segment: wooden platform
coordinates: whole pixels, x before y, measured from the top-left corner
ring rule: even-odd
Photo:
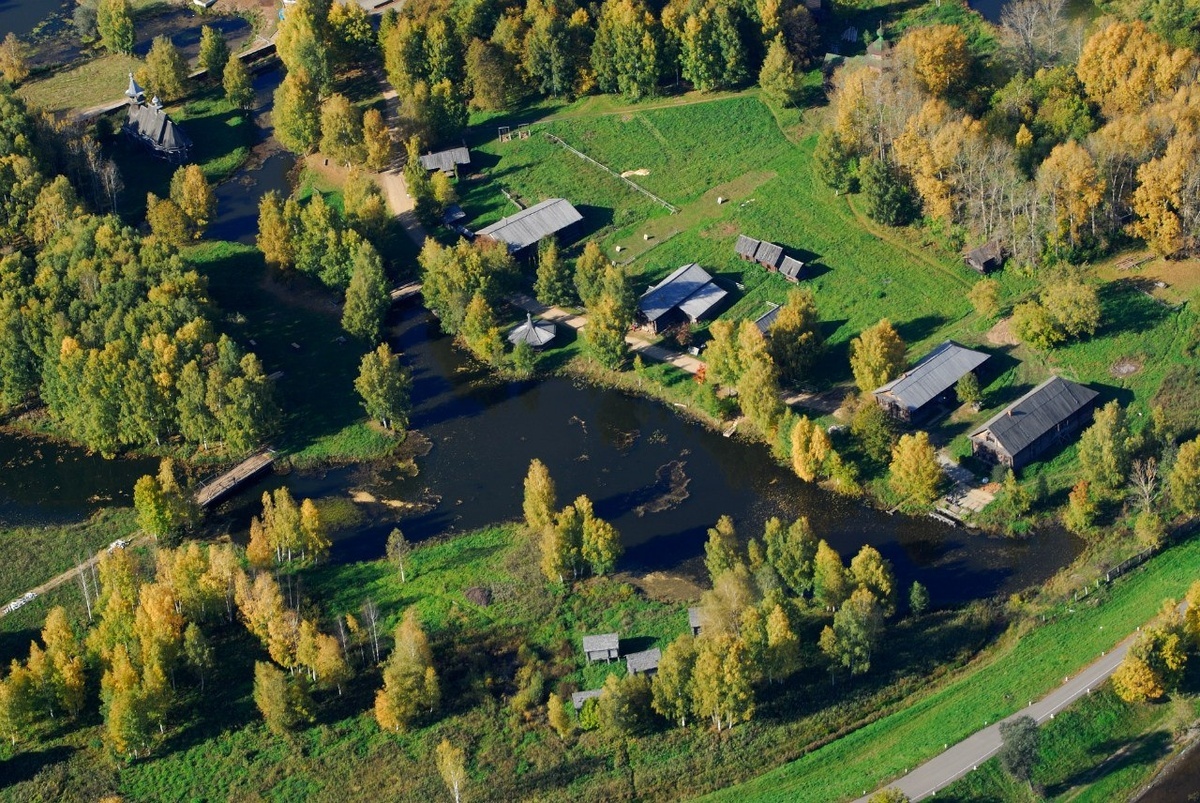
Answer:
[[[202,485],[196,495],[196,503],[202,508],[206,507],[233,490],[243,483],[251,479],[274,463],[274,450],[267,449],[248,458],[227,472]]]

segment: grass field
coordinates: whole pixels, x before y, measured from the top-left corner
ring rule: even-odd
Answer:
[[[1029,700],[1037,698],[1154,616],[1164,598],[1180,598],[1200,573],[1200,539],[1194,538],[1161,554],[1073,612],[1006,641],[985,663],[922,699],[912,701],[901,711],[882,719],[751,782],[708,796],[710,801],[825,801],[858,796],[864,787],[875,787],[942,751],[944,744],[955,742],[1022,707]]]
[[[1094,801],[1098,803],[1127,799],[1142,787],[1164,756],[1169,753],[1176,733],[1186,728],[1197,718],[1199,700],[1193,695],[1180,695],[1164,703],[1149,705],[1126,705],[1106,686],[1096,693],[1083,698],[1041,728],[1041,741],[1033,781],[1045,794],[1035,796],[1025,784],[1016,783],[1005,774],[996,758],[936,795],[940,801],[993,801],[997,803],[1033,803],[1044,800]]]
[[[66,111],[96,106],[120,99],[129,84],[128,73],[137,70],[143,62],[136,57],[117,54],[109,54],[83,62],[73,69],[61,72],[44,79],[27,83],[18,90],[18,94],[34,105],[50,111]]]
[[[258,354],[267,373],[285,372],[275,385],[285,416],[273,445],[287,453],[293,465],[375,459],[389,454],[396,444],[395,438],[366,424],[353,384],[364,347],[351,338],[339,343],[344,334],[340,326],[341,310],[325,289],[313,285],[303,276],[280,277],[266,269],[261,253],[254,247],[216,241],[192,247],[185,256],[208,279],[210,295],[226,314],[224,328],[244,347]]]

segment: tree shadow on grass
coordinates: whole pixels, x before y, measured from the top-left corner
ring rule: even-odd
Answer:
[[[1072,774],[1060,782],[1046,787],[1046,797],[1053,798],[1064,794],[1073,788],[1093,784],[1106,777],[1131,766],[1149,766],[1157,762],[1171,750],[1171,737],[1168,732],[1159,730],[1139,737],[1129,742],[1109,741],[1096,746],[1089,752],[1100,761]]]
[[[895,325],[896,331],[906,343],[912,343],[924,340],[943,326],[947,320],[944,316],[936,315],[925,315]]]
[[[1139,333],[1149,331],[1158,325],[1170,312],[1166,307],[1145,293],[1134,279],[1121,279],[1102,286],[1099,291],[1102,327],[1096,336],[1101,337],[1122,332]]]
[[[46,768],[66,761],[75,750],[69,747],[62,745],[38,751],[21,751],[6,761],[0,762],[0,775],[3,779],[4,786],[10,788],[21,782],[31,780]]]

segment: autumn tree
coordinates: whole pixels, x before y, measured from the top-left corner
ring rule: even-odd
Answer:
[[[1045,198],[1055,225],[1050,234],[1050,244],[1076,246],[1080,241],[1084,225],[1088,224],[1094,234],[1097,214],[1105,193],[1106,185],[1091,154],[1073,139],[1056,146],[1038,168],[1037,187],[1040,194]]]
[[[439,704],[441,696],[438,677],[433,665],[427,638],[416,617],[416,608],[408,608],[395,632],[393,651],[383,670],[383,688],[376,693],[374,712],[381,729],[397,732],[407,729],[422,713],[432,712]]]
[[[817,550],[817,542],[807,518],[799,517],[787,527],[777,518],[768,519],[764,531],[767,560],[783,582],[798,596],[804,596],[813,590],[814,562]]]
[[[364,164],[366,169],[377,172],[385,169],[391,164],[393,155],[393,143],[390,131],[385,122],[382,113],[377,109],[372,108],[363,113],[362,124],[363,144],[365,148],[365,159]]]
[[[503,340],[495,313],[491,305],[482,293],[476,293],[467,305],[458,335],[459,341],[479,360],[494,366],[500,364],[504,351]]]
[[[920,431],[914,434],[904,434],[893,449],[891,463],[889,467],[889,487],[902,500],[901,505],[915,509],[928,508],[937,499],[940,486],[943,480],[943,474],[934,448],[926,432]]]
[[[1193,54],[1185,49],[1174,49],[1139,20],[1127,23],[1109,18],[1108,23],[1091,35],[1084,44],[1076,71],[1090,99],[1099,104],[1110,118],[1138,112],[1161,99],[1171,96],[1182,85],[1191,79]]]
[[[791,433],[791,444],[792,466],[797,476],[807,482],[812,482],[823,477],[826,472],[826,464],[833,451],[826,430],[820,425],[813,422],[805,416],[801,416],[796,420]]]
[[[272,118],[276,137],[284,147],[296,154],[303,155],[310,153],[317,147],[321,133],[321,127],[318,85],[305,69],[289,69],[283,81],[275,91]]]
[[[758,77],[758,82],[767,98],[781,106],[787,107],[795,104],[800,91],[800,81],[795,60],[789,51],[782,34],[778,34],[770,43]]]
[[[1066,20],[1064,14],[1068,0],[1015,0],[1002,6],[1000,20],[1001,41],[1013,61],[1024,72],[1032,74],[1041,66],[1054,61],[1060,55],[1065,39]]]
[[[535,533],[543,532],[553,524],[556,505],[556,491],[554,482],[545,464],[536,458],[531,461],[524,483],[523,511],[527,526]]]
[[[780,399],[779,372],[768,350],[765,338],[753,321],[744,320],[738,330],[738,349],[742,370],[736,384],[739,405],[743,413],[760,433],[769,438],[773,437],[783,412],[783,405]]]
[[[1129,474],[1129,433],[1124,411],[1116,400],[1112,400],[1094,414],[1092,425],[1080,436],[1078,450],[1082,474],[1096,493],[1112,493],[1124,485]]]
[[[604,275],[611,263],[604,255],[598,243],[591,239],[585,245],[582,253],[576,261],[573,281],[576,292],[579,298],[585,306],[591,306],[599,300],[599,296],[602,289]]]
[[[393,528],[387,539],[385,552],[389,562],[395,565],[400,574],[402,584],[406,581],[406,566],[412,553],[413,546],[405,537],[399,528]]]
[[[1137,171],[1137,185],[1132,198],[1132,206],[1137,218],[1130,226],[1131,233],[1143,239],[1155,253],[1169,258],[1194,249],[1200,227],[1200,171],[1193,156],[1200,148],[1200,137],[1180,131],[1171,139],[1162,155],[1140,166]]]
[[[222,74],[222,85],[227,100],[234,108],[245,111],[253,107],[255,100],[255,94],[249,72],[243,62],[237,58],[230,58],[226,61]]]
[[[987,319],[995,318],[1000,312],[1000,285],[997,280],[989,278],[983,278],[974,283],[967,297],[978,316]]]
[[[814,600],[827,610],[841,605],[851,592],[850,579],[839,554],[822,539],[818,544],[814,554],[812,582]]]
[[[868,799],[867,803],[910,803],[910,798],[903,792],[893,787],[888,787],[877,792]]]
[[[583,336],[588,354],[602,366],[611,370],[617,370],[624,364],[628,356],[629,348],[625,338],[633,319],[631,311],[620,299],[609,293],[603,291],[594,304],[587,308],[588,323],[583,330]]]
[[[204,24],[201,28],[201,35],[199,51],[199,65],[207,72],[207,76],[211,81],[222,77],[230,57],[230,51],[223,34],[219,29]]]
[[[1166,692],[1161,679],[1143,658],[1129,651],[1112,676],[1113,691],[1123,700],[1129,703],[1139,703],[1161,699]]]
[[[253,697],[268,729],[276,735],[286,735],[301,719],[300,712],[295,703],[292,687],[296,682],[289,683],[287,675],[279,668],[270,662],[264,661],[255,661]]]
[[[160,199],[152,193],[148,193],[146,218],[152,236],[158,241],[176,248],[183,246],[191,239],[190,230],[190,221],[176,203],[170,199]]]
[[[791,386],[798,385],[808,378],[808,373],[822,352],[823,340],[815,297],[812,291],[806,288],[796,288],[789,292],[786,303],[781,307],[769,330],[770,337],[768,348],[771,358],[778,369],[783,382]]]
[[[193,164],[178,168],[172,176],[170,187],[170,198],[188,219],[191,236],[198,239],[215,217],[217,209],[217,199],[202,170],[198,165]]]
[[[879,603],[886,618],[895,614],[896,602],[896,583],[891,564],[875,548],[868,544],[863,546],[851,561],[849,569],[850,576],[854,584],[871,592]]]
[[[386,341],[364,356],[360,364],[359,374],[355,381],[355,388],[362,400],[362,404],[368,416],[387,429],[403,431],[408,425],[408,415],[411,409],[410,395],[411,385],[410,375]]]
[[[778,682],[794,672],[798,667],[800,659],[800,644],[786,612],[781,604],[776,604],[767,615],[765,626],[766,644],[763,664],[769,682]]]
[[[27,58],[27,48],[14,32],[10,31],[0,43],[0,75],[11,84],[16,85],[29,76],[29,68]]]
[[[709,577],[713,580],[739,563],[737,534],[731,517],[724,515],[719,518],[715,526],[708,529],[708,539],[705,545],[705,564]]]
[[[334,93],[322,104],[320,115],[320,149],[322,153],[347,166],[362,163],[365,159],[364,137],[361,114],[348,98],[339,93]]]
[[[657,93],[662,45],[658,25],[650,11],[638,0],[605,0],[602,6],[591,53],[591,61],[597,84],[602,92],[619,93],[629,100],[637,100]]]
[[[1178,508],[1187,515],[1195,515],[1200,512],[1200,437],[1180,445],[1169,479],[1170,498]]]
[[[966,37],[961,28],[955,25],[939,24],[911,29],[898,41],[895,50],[895,58],[906,69],[933,95],[942,96],[963,84],[971,68],[971,57]]]
[[[966,372],[958,381],[955,386],[956,397],[960,404],[969,405],[978,410],[983,401],[983,395],[978,377],[974,372]]]
[[[462,749],[454,746],[448,739],[442,739],[436,750],[436,762],[439,773],[451,793],[455,803],[461,803],[461,789],[466,780],[465,755]]]
[[[904,370],[906,346],[893,327],[889,320],[885,318],[872,327],[865,330],[856,338],[851,341],[851,367],[857,386],[865,393],[870,393],[897,376]]]
[[[833,622],[822,630],[819,641],[820,649],[836,664],[848,669],[852,675],[862,674],[869,670],[873,652],[877,647],[884,628],[884,612],[874,596],[869,590],[860,587],[854,591],[844,605],[834,614]]]
[[[654,710],[671,722],[676,722],[681,727],[686,727],[688,717],[692,711],[692,677],[697,655],[696,641],[691,635],[686,633],[673,640],[662,653],[652,688]]]
[[[185,95],[188,78],[188,67],[179,51],[167,36],[159,36],[154,39],[143,68],[138,71],[138,80],[150,95],[157,96],[162,102],[169,102]]]
[[[608,522],[596,516],[590,498],[581,495],[573,505],[581,517],[580,546],[580,555],[583,561],[587,563],[595,575],[603,575],[612,571],[623,550],[617,530]]]
[[[111,53],[129,53],[133,48],[135,36],[130,0],[98,0],[96,24],[103,46]]]
[[[391,302],[382,260],[374,248],[368,243],[364,242],[361,248],[356,249],[353,260],[352,274],[343,305],[342,326],[349,334],[367,342],[374,342],[378,340],[386,314]]]
[[[540,242],[538,248],[537,273],[534,289],[537,299],[548,306],[567,305],[573,301],[574,296],[570,268],[560,255],[556,239],[548,236]]]
[[[1087,534],[1091,529],[1099,512],[1099,506],[1091,490],[1090,483],[1086,480],[1080,480],[1073,487],[1068,496],[1068,505],[1062,516],[1063,523],[1068,529],[1077,534],[1082,535]]]

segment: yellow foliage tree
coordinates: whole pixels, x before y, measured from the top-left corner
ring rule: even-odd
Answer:
[[[1160,699],[1165,693],[1162,681],[1146,661],[1129,652],[1112,677],[1113,691],[1123,700],[1130,703],[1144,702]]]
[[[1050,238],[1053,243],[1077,244],[1082,226],[1092,219],[1104,196],[1106,185],[1091,154],[1075,140],[1068,140],[1056,146],[1038,169],[1037,180],[1038,191],[1047,200],[1055,226]]]
[[[904,434],[892,450],[892,459],[889,469],[889,485],[894,492],[903,499],[902,506],[914,508],[927,508],[936,500],[943,475],[927,433],[920,431],[914,434]]]
[[[939,24],[931,26],[912,29],[901,38],[896,47],[896,59],[910,71],[930,93],[941,96],[963,83],[971,67],[971,59],[965,34],[957,25]]]
[[[1130,232],[1141,238],[1159,255],[1171,257],[1195,246],[1195,234],[1200,217],[1200,201],[1196,196],[1200,188],[1200,170],[1197,166],[1196,154],[1200,146],[1200,137],[1194,134],[1188,135],[1178,134],[1170,140],[1163,155],[1144,164],[1137,171],[1138,185],[1133,195],[1132,205],[1138,219],[1130,225]]]

